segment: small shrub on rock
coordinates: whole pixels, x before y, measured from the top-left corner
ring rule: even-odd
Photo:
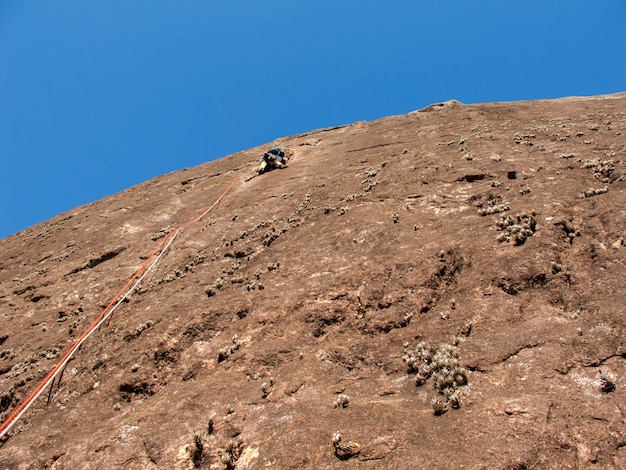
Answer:
[[[337,397],[333,405],[334,408],[345,408],[348,406],[349,400],[349,396],[345,394],[341,393]]]
[[[503,212],[510,210],[510,206],[509,203],[505,203],[501,204],[497,204],[484,208],[482,208],[478,210],[478,214],[481,216],[485,216]]]
[[[496,225],[502,232],[496,239],[500,242],[507,242],[513,239],[514,245],[522,245],[528,237],[532,236],[536,230],[536,225],[537,227],[534,210],[529,212],[518,214],[513,217],[509,215],[501,217],[496,223]]]
[[[435,414],[440,415],[444,413],[451,407],[457,409],[461,406],[461,396],[460,387],[468,385],[468,374],[466,369],[461,366],[458,354],[458,349],[455,345],[444,343],[437,348],[431,347],[428,343],[421,341],[411,350],[408,343],[404,343],[404,352],[403,359],[407,363],[410,373],[415,373],[415,382],[417,386],[424,385],[428,379],[432,377],[434,386],[439,395],[430,400]]]
[[[359,454],[361,449],[361,445],[355,442],[343,442],[341,433],[337,431],[333,434],[332,441],[335,456],[342,460],[346,460]]]
[[[240,345],[240,341],[236,333],[232,338],[232,343],[218,350],[218,362],[222,362],[229,357],[238,349]]]
[[[225,450],[221,457],[222,462],[226,467],[227,470],[234,470],[236,466],[238,460],[241,455],[243,448],[243,442],[242,437],[238,436],[227,443]]]
[[[603,370],[598,371],[598,378],[600,385],[600,390],[605,393],[609,393],[615,391],[615,384],[616,380],[614,375],[609,371]]]
[[[591,197],[603,194],[608,192],[608,187],[603,187],[605,188],[593,189],[588,189],[580,193],[578,197],[582,199]]]
[[[440,397],[436,396],[431,399],[431,405],[433,409],[434,414],[438,416],[444,414],[448,409],[448,407],[445,400],[444,400]]]

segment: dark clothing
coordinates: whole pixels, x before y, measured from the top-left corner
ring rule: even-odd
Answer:
[[[258,172],[260,174],[278,168],[284,168],[287,162],[284,151],[282,149],[274,147],[270,149],[264,153],[260,160],[261,163]]]

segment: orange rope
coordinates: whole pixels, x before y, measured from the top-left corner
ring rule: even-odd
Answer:
[[[222,194],[211,206],[198,216],[194,219],[187,223],[183,228],[187,228],[195,223],[202,218],[215,207],[219,204],[224,197],[228,194],[234,185],[239,179],[239,177],[232,180],[230,184]]]
[[[215,202],[209,208],[182,227],[168,232],[150,255],[121,290],[117,293],[99,315],[91,324],[44,379],[6,420],[0,427],[0,439],[4,436],[18,419],[30,406],[47,386],[54,381],[55,377],[68,362],[73,354],[80,346],[93,332],[134,289],[141,279],[132,287],[133,281],[139,277],[141,273],[145,271],[144,276],[157,263],[159,259],[180,232],[194,224],[219,204],[222,200],[230,191],[239,178],[235,178]],[[154,259],[154,263],[150,264]],[[160,250],[161,252],[157,257]]]

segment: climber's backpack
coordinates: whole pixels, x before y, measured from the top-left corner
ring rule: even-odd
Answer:
[[[273,147],[269,149],[269,153],[279,157],[284,158],[285,154],[283,150],[277,147]]]

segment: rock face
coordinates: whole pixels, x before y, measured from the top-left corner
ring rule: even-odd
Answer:
[[[308,133],[270,142],[293,152],[288,168],[253,177],[262,147],[163,176],[0,240],[0,418],[6,419],[123,287],[170,230],[181,229],[150,272],[104,324],[90,336],[57,379],[11,429],[0,450],[1,468],[316,468],[626,468],[626,292],[624,285],[626,250],[626,94],[599,97],[465,106],[453,100],[405,115]],[[234,179],[234,187],[215,208],[204,213]]]

